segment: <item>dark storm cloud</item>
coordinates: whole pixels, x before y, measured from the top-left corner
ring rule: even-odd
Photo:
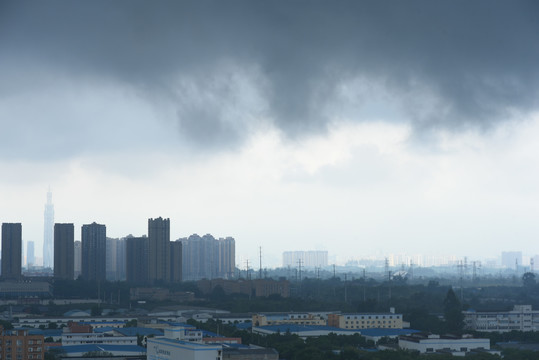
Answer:
[[[188,104],[180,91],[172,91],[177,76],[219,72],[223,62],[257,67],[268,83],[262,89],[268,105],[268,117],[286,134],[295,135],[324,129],[330,119],[322,110],[327,101],[339,101],[336,89],[344,82],[356,78],[383,86],[392,96],[403,99],[405,112],[417,129],[434,128],[457,129],[469,126],[487,128],[516,112],[525,114],[537,109],[539,77],[539,4],[535,1],[377,1],[78,1],[2,2],[0,10],[0,61],[10,65],[10,71],[19,71],[24,78],[25,66],[41,67],[76,78],[81,75],[114,80],[139,89],[148,94],[168,96],[176,104],[181,131],[196,141],[222,137],[238,140],[242,135],[242,126],[234,126],[229,119],[224,120],[218,104]],[[229,98],[234,89],[214,87],[209,79],[206,91],[213,92],[212,98]],[[434,109],[426,112],[415,111],[423,98],[433,102]],[[13,80],[0,86],[3,97],[15,85]]]

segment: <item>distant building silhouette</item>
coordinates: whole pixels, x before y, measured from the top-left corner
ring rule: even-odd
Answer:
[[[234,277],[235,271],[235,239],[232,237],[227,237],[225,238],[220,238],[218,242],[219,252],[218,250],[219,261],[218,276],[224,278],[230,279]]]
[[[27,268],[30,268],[35,265],[35,245],[34,241],[28,241],[27,244],[27,257],[26,261],[27,265]]]
[[[149,260],[148,249],[149,245],[147,237],[130,237],[125,239],[126,257],[126,281],[134,283],[144,283],[148,281],[148,258]]]
[[[21,264],[22,242],[22,223],[2,223],[2,247],[1,251],[2,257],[1,269],[2,271],[1,275],[2,279],[19,279],[21,276]]]
[[[182,243],[183,275],[183,280],[193,280],[223,278],[230,278],[234,276],[235,262],[235,241],[232,237],[216,240],[212,235],[207,234],[201,237],[195,233],[186,239],[180,239]]]
[[[107,236],[106,243],[106,279],[110,281],[116,281],[117,271],[117,253],[118,243],[119,239],[113,238],[108,238]]]
[[[501,263],[503,267],[515,269],[517,265],[518,266],[522,266],[523,265],[522,260],[522,252],[520,251],[509,251],[507,252],[502,252],[501,259]]]
[[[149,282],[160,281],[170,282],[171,271],[170,254],[170,220],[159,217],[159,218],[148,220],[148,240],[149,242],[148,275]]]
[[[74,225],[71,223],[64,224],[56,223],[54,226],[54,278],[73,280],[74,278]]]
[[[126,281],[126,237],[118,240],[117,244],[116,253],[116,280],[121,281]]]
[[[81,274],[84,279],[89,280],[106,280],[106,227],[107,226],[95,223],[82,226]]]
[[[298,267],[300,260],[302,266],[307,267],[323,267],[328,266],[328,251],[287,251],[283,253],[283,267],[291,266],[292,267]]]
[[[112,281],[122,281],[126,279],[125,269],[126,265],[126,257],[125,238],[118,239],[114,238],[107,238],[107,248],[106,271],[106,276],[107,280]],[[132,235],[127,236],[132,238]]]
[[[50,190],[47,193],[47,203],[45,204],[44,217],[44,230],[43,253],[43,268],[52,268],[54,264],[53,255],[53,237],[54,215],[54,206],[52,202],[52,194]]]
[[[75,279],[79,277],[81,275],[81,271],[82,267],[81,264],[82,252],[82,248],[81,241],[75,241],[74,244],[74,275]]]

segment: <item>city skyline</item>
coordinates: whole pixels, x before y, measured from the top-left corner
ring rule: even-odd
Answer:
[[[503,251],[495,258],[471,258],[467,256],[459,257],[448,254],[437,256],[420,254],[394,253],[386,254],[382,257],[366,256],[350,259],[344,263],[329,261],[328,251],[311,250],[283,251],[281,264],[269,265],[262,263],[262,249],[259,247],[259,263],[246,260],[244,266],[236,261],[236,252],[235,239],[230,237],[216,239],[210,233],[203,236],[196,234],[170,241],[170,219],[158,218],[148,220],[148,232],[151,236],[135,237],[131,234],[121,238],[113,238],[106,236],[106,226],[94,223],[81,226],[81,235],[86,234],[85,246],[81,241],[74,241],[74,224],[54,223],[54,242],[55,266],[52,268],[29,262],[25,264],[23,253],[22,230],[22,223],[2,223],[2,258],[8,254],[6,262],[8,277],[12,277],[12,273],[21,275],[22,267],[29,271],[48,272],[56,278],[73,279],[82,274],[82,264],[86,264],[83,277],[106,279],[110,281],[130,281],[151,283],[157,281],[173,282],[206,279],[231,279],[239,275],[243,270],[258,271],[292,268],[318,270],[322,269],[335,271],[335,265],[343,266],[352,272],[352,268],[361,269],[372,268],[398,269],[412,272],[414,268],[428,268],[439,267],[445,271],[452,267],[456,271],[470,272],[472,268],[474,274],[484,268],[490,273],[502,270],[519,273],[537,270],[534,264],[539,264],[539,254],[529,255],[519,251]],[[28,248],[29,255],[33,249],[33,243],[29,241]]]
[[[24,224],[23,242],[33,241],[37,258],[44,247],[44,196],[49,185],[54,194],[54,222],[75,224],[75,240],[80,240],[79,227],[90,222],[106,224],[109,237],[146,234],[147,219],[157,216],[169,217],[171,239],[192,234],[222,234],[236,238],[236,264],[257,263],[261,246],[264,267],[282,263],[282,251],[328,250],[333,262],[342,263],[365,256],[396,254],[453,255],[472,258],[497,258],[502,251],[521,251],[530,258],[539,253],[539,141],[539,53],[532,44],[539,42],[538,3],[525,1],[495,2],[485,0],[440,2],[426,0],[334,3],[323,1],[266,2],[241,1],[123,2],[92,1],[80,4],[62,0],[32,4],[7,0],[0,5],[0,127],[4,135],[0,145],[0,222]],[[42,255],[45,264],[53,259]]]

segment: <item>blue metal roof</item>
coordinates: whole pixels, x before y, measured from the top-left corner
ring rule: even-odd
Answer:
[[[143,347],[135,345],[123,345],[89,344],[83,345],[71,345],[58,347],[62,351],[66,353],[72,353],[97,351],[118,352],[118,351],[125,352],[132,352],[137,353],[146,352],[146,349]]]
[[[242,349],[247,349],[251,347],[248,345],[243,344],[229,343],[220,343],[221,346],[223,346],[223,348],[227,348]]]
[[[192,328],[196,328],[195,326],[187,324],[187,323],[176,322],[163,320],[159,320],[159,323],[162,323],[167,324],[173,326],[181,327]]]
[[[47,337],[54,337],[61,336],[63,331],[62,329],[25,329],[23,330],[27,330],[29,335],[42,335],[46,338]]]
[[[210,331],[202,330],[203,336],[206,337],[219,337],[222,336],[218,334]]]
[[[419,330],[409,329],[399,329],[377,328],[370,328],[368,329],[360,329],[361,335],[365,336],[378,337],[391,336],[395,336],[411,334],[420,332]]]
[[[233,326],[234,326],[238,329],[244,330],[249,329],[252,327],[252,323],[251,322],[247,322],[247,323],[244,322],[242,323],[233,324]]]
[[[302,332],[317,331],[340,332],[350,332],[351,334],[359,332],[360,330],[341,329],[329,326],[315,325],[305,325],[285,324],[276,325],[260,326],[258,328],[271,331],[284,333],[288,331],[291,332]]]
[[[125,336],[135,336],[137,335],[146,336],[150,335],[161,336],[163,335],[163,331],[156,329],[140,327],[127,327],[125,328],[115,328],[114,330]]]
[[[102,327],[93,329],[93,332],[96,333],[103,333],[116,330],[119,328],[115,327],[105,326],[106,327]]]

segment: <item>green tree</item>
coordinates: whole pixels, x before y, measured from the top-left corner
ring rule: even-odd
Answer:
[[[4,320],[0,320],[0,326],[1,326],[6,330],[14,329],[13,328],[13,326],[11,322]]]
[[[462,312],[462,308],[460,302],[451,287],[448,291],[443,303],[444,307],[444,311],[445,327],[446,332],[456,334],[462,334],[464,326],[464,316]]]
[[[87,352],[82,355],[84,357],[97,357],[95,358],[102,357],[107,357],[114,356],[114,354],[110,352],[102,351],[89,351],[91,352]]]
[[[136,327],[138,326],[138,322],[137,319],[134,319],[129,321],[123,326],[126,327]]]
[[[49,322],[48,327],[48,329],[56,329],[58,328],[58,324],[55,322]]]

